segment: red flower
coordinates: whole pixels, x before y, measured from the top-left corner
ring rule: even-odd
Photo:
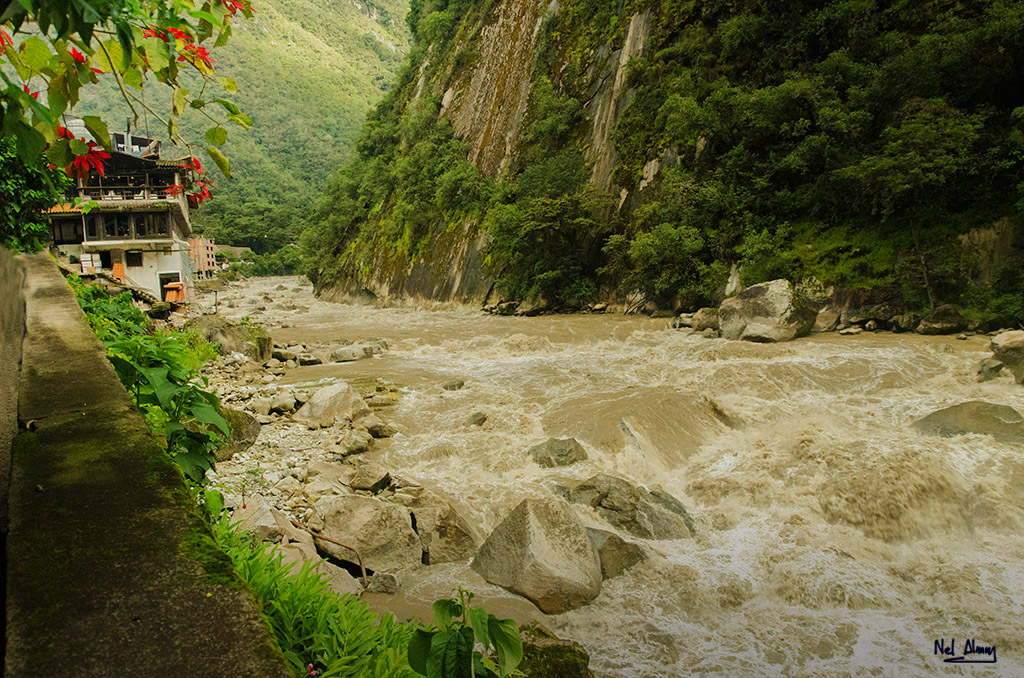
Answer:
[[[164,189],[165,193],[169,195],[181,195],[184,191],[184,187],[179,184],[175,184]]]
[[[27,85],[23,85],[23,89],[26,94],[28,94],[33,97],[33,98],[38,100],[39,96],[39,92],[30,92],[30,91]]]
[[[191,206],[195,208],[199,206],[205,199],[212,199],[212,194],[209,188],[217,188],[212,184],[201,180],[195,182],[195,185],[199,187],[200,190],[192,192],[188,195],[188,199]]]
[[[235,15],[236,11],[245,9],[244,3],[237,0],[222,0],[223,4],[227,8],[231,15]]]
[[[198,61],[204,62],[206,66],[211,68],[215,60],[210,57],[206,48],[192,44],[186,44],[182,53],[178,56],[177,60],[181,62],[188,62],[198,66]]]
[[[11,36],[7,32],[0,28],[0,49],[5,45],[9,45],[13,47],[13,42]]]
[[[88,175],[90,171],[94,169],[100,176],[104,176],[103,160],[109,159],[111,156],[97,146],[96,142],[90,141],[88,144],[88,149],[87,153],[80,155],[76,155],[70,166],[65,169],[69,176],[76,176],[84,180]]]
[[[203,174],[204,170],[202,168],[200,163],[196,157],[192,157],[191,161],[192,167],[195,172],[199,174]]]
[[[167,38],[166,34],[162,34],[158,32],[155,28],[151,28],[143,31],[143,37],[149,37],[158,38],[166,42]]]
[[[177,39],[182,41],[186,43],[191,43],[193,40],[192,36],[176,28],[172,27],[167,27],[167,32],[171,34]]]
[[[74,62],[78,64],[86,64],[86,58],[84,54],[72,46],[69,51],[69,55],[73,58]]]

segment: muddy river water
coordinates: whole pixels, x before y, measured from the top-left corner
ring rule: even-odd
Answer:
[[[227,314],[251,313],[250,297],[264,292],[274,299],[260,319],[289,325],[271,330],[276,341],[324,342],[382,337],[390,344],[386,354],[369,360],[289,370],[281,383],[306,384],[329,378],[383,378],[401,387],[401,401],[382,415],[401,432],[372,452],[386,467],[455,498],[459,510],[487,535],[522,498],[550,493],[552,486],[608,472],[649,488],[660,486],[684,503],[696,522],[693,539],[647,542],[649,559],[606,582],[594,603],[558,616],[542,616],[529,604],[483,582],[465,563],[425,567],[392,599],[371,601],[376,607],[418,611],[460,582],[482,592],[488,604],[521,618],[542,617],[544,625],[588,648],[597,675],[622,677],[703,675],[838,676],[1024,675],[1024,447],[980,435],[941,438],[918,435],[910,422],[942,407],[977,398],[1024,410],[1024,389],[1007,377],[976,384],[973,367],[987,354],[988,339],[864,333],[857,336],[819,335],[784,344],[763,345],[704,338],[667,328],[666,321],[616,315],[562,315],[531,318],[493,317],[468,308],[379,308],[326,303],[300,292],[273,291],[281,279],[263,279],[220,297],[239,301]],[[565,469],[540,469],[525,450],[551,436],[577,438],[590,458]],[[936,640],[972,640],[998,648],[996,666],[945,665],[934,652]],[[577,506],[586,524],[607,527],[596,513]],[[306,309],[275,311],[285,293]],[[478,410],[488,416],[482,428],[461,425]],[[440,386],[453,378],[466,381],[463,389],[449,392]]]

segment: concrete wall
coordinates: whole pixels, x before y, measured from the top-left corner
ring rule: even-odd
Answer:
[[[24,269],[11,253],[0,247],[0,531],[6,536],[8,511],[8,493],[11,443],[17,430],[17,379],[21,358],[22,339],[24,332]]]
[[[24,326],[16,408],[4,407],[6,416],[15,411],[20,425],[10,449],[9,527],[6,542],[6,647],[4,675],[10,677],[120,678],[124,676],[230,678],[288,678],[292,677],[253,600],[237,578],[226,555],[217,548],[186,487],[181,472],[147,428],[112,369],[104,349],[88,327],[72,292],[47,254],[20,257],[24,286],[17,262],[0,253],[0,280],[4,285],[2,313],[5,340],[18,343]],[[19,315],[16,290],[24,290],[24,314]]]

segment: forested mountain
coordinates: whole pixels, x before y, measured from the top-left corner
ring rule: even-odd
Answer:
[[[1020,318],[1024,261],[1020,248],[1024,202],[1024,4],[1013,0],[967,3],[941,0],[883,3],[866,0],[787,2],[699,0],[565,0],[552,6],[536,0],[415,0],[409,17],[415,44],[395,86],[369,116],[354,159],[332,179],[306,241],[318,287],[480,301],[493,279],[504,298],[542,297],[564,303],[637,291],[664,306],[695,306],[720,298],[730,267],[737,264],[745,285],[777,277],[864,290],[917,311],[950,301],[979,316]]]
[[[236,21],[229,44],[216,52],[218,75],[234,78],[239,89],[232,99],[255,122],[249,131],[233,126],[223,152],[231,159],[232,181],[212,173],[220,190],[193,215],[197,227],[223,243],[249,246],[258,252],[274,251],[296,238],[317,195],[332,170],[348,159],[368,109],[382,97],[408,49],[408,29],[404,20],[407,9],[406,0],[262,0],[254,5],[257,14],[250,20]],[[128,113],[112,81],[106,90],[90,93],[78,110],[85,114],[95,109],[107,115],[112,129],[121,129]],[[201,143],[209,122],[195,111],[183,117],[182,132]],[[156,137],[166,136],[166,131],[149,115],[140,122]],[[165,110],[171,103],[146,101],[157,110]]]

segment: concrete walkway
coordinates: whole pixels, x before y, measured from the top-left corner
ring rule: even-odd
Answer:
[[[258,613],[254,599],[237,583],[226,557],[215,547],[192,509],[180,474],[148,431],[116,377],[98,340],[92,335],[70,290],[47,255],[25,256],[25,336],[18,392],[19,431],[12,446],[7,549],[7,627],[6,674],[9,678],[132,676],[187,678],[291,677]]]

